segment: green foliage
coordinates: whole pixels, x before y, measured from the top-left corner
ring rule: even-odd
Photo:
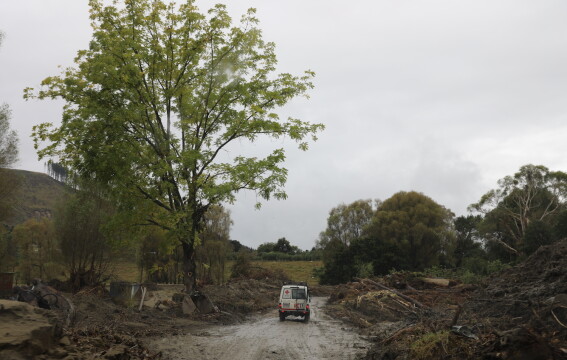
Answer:
[[[326,285],[334,285],[347,282],[351,280],[358,273],[354,263],[353,254],[350,248],[341,244],[335,248],[331,258],[324,260],[325,270],[319,279],[320,283]]]
[[[79,51],[75,68],[66,69],[61,75],[45,78],[37,95],[40,99],[59,98],[66,102],[61,126],[53,128],[48,122],[34,127],[33,137],[40,157],[57,157],[64,166],[80,176],[104,182],[121,205],[132,212],[132,222],[156,225],[173,233],[183,247],[187,291],[194,287],[194,251],[204,214],[210,205],[234,201],[239,190],[253,190],[262,199],[286,199],[284,187],[288,172],[282,165],[286,155],[283,149],[276,149],[262,158],[238,156],[229,159],[224,150],[233,142],[251,143],[261,136],[275,138],[287,137],[297,142],[302,150],[307,149],[307,138],[316,139],[315,135],[323,126],[290,118],[282,120],[275,111],[297,96],[304,96],[312,86],[313,71],[299,76],[275,73],[276,58],[274,44],[263,40],[252,8],[243,17],[239,26],[233,26],[224,5],[217,5],[203,16],[190,0],[180,5],[160,0],[124,0],[121,5],[106,6],[100,0],[90,0],[93,34],[89,49]],[[34,89],[26,89],[26,97],[34,97]]]
[[[293,254],[286,254],[286,253],[272,251],[272,252],[257,252],[257,258],[261,260],[268,261],[307,261],[320,260],[321,258],[320,253],[316,251],[309,251],[301,252]]]
[[[449,341],[450,332],[448,330],[444,330],[439,332],[433,332],[424,334],[411,344],[411,358],[418,360],[425,360],[430,359],[437,358],[445,351],[442,349],[446,349]]]
[[[325,249],[329,243],[334,242],[349,246],[352,241],[358,238],[362,235],[363,230],[370,222],[374,213],[372,205],[372,200],[358,200],[348,205],[341,204],[331,210],[327,220],[327,227],[324,231],[320,233],[317,243],[317,247]]]
[[[243,251],[238,253],[235,262],[231,268],[231,278],[246,278],[250,276],[252,266],[251,261],[251,253]]]
[[[365,230],[366,243],[370,243],[365,248],[373,247],[385,249],[394,255],[395,260],[401,263],[395,268],[414,270],[420,270],[439,263],[442,256],[449,256],[448,249],[452,247],[455,240],[452,225],[453,214],[448,210],[423,194],[415,192],[400,192],[383,202],[376,212],[371,223]],[[381,269],[375,268],[375,272]]]
[[[92,184],[82,183],[82,190],[64,200],[54,217],[55,233],[58,239],[66,269],[69,275],[69,283],[74,292],[84,287],[96,285],[106,280],[109,276],[113,243],[121,243],[114,236],[120,235],[107,226],[113,216],[114,210],[110,203],[104,199],[98,188]]]
[[[567,197],[567,173],[559,171],[551,171],[543,165],[524,165],[512,176],[507,176],[498,181],[498,188],[491,190],[481,197],[480,202],[470,205],[469,209],[485,214],[483,221],[479,226],[480,233],[488,242],[487,249],[492,257],[508,261],[513,260],[535,250],[538,246],[558,240],[553,235],[552,229],[560,214],[564,210]]]
[[[8,227],[0,226],[0,271],[5,272],[15,272],[17,263],[17,247],[12,235],[12,231]]]
[[[529,223],[525,231],[523,238],[523,252],[527,255],[534,253],[540,246],[549,245],[555,241],[553,232],[552,225],[540,220],[536,220]]]
[[[372,200],[357,200],[350,204],[341,204],[331,210],[327,222],[327,227],[325,231],[321,232],[315,248],[322,252],[322,258],[325,265],[325,269],[320,278],[321,284],[337,284],[348,280],[358,272],[351,257],[354,253],[350,249],[351,245],[361,236],[364,228],[370,223],[373,213]]]
[[[257,258],[267,261],[297,261],[320,260],[320,251],[303,251],[296,246],[291,244],[285,237],[278,239],[277,243],[271,242],[264,243],[259,245],[256,251],[257,253]]]
[[[276,243],[272,242],[268,242],[266,243],[260,244],[257,249],[257,251],[259,254],[266,253],[270,253],[275,252]]]
[[[9,167],[17,161],[18,155],[18,140],[17,134],[14,130],[10,130],[10,126],[9,122],[11,113],[7,104],[0,105],[0,168],[4,168]],[[0,31],[0,46],[1,46],[4,34]]]
[[[300,252],[299,248],[296,246],[291,245],[289,241],[284,237],[284,238],[277,239],[279,240],[275,243],[274,251],[292,255],[297,253]]]
[[[323,249],[323,258],[325,269],[320,278],[321,283],[334,284],[349,281],[354,276],[364,276],[386,274],[393,269],[420,270],[436,264],[452,264],[455,245],[455,236],[452,224],[453,213],[422,194],[414,192],[400,192],[378,205],[377,210],[373,212],[370,200],[356,202],[348,206],[343,205],[332,210],[329,217],[327,230],[321,234],[317,246]]]
[[[555,239],[562,239],[567,238],[567,210],[562,210],[555,218],[555,222],[553,225],[553,234]]]
[[[419,276],[434,277],[447,278],[457,280],[463,283],[478,283],[485,277],[509,268],[511,265],[503,263],[499,260],[495,260],[491,261],[484,258],[469,257],[465,259],[462,267],[456,268],[447,268],[436,266],[428,268],[417,274]]]
[[[356,272],[356,276],[362,278],[369,278],[373,276],[374,275],[374,271],[372,262],[368,262],[364,263],[363,262],[359,262],[355,264]]]
[[[485,253],[481,246],[482,240],[479,233],[478,226],[482,221],[482,217],[479,215],[470,215],[466,216],[459,216],[454,220],[454,224],[456,235],[456,241],[454,253],[453,252],[456,267],[461,267],[464,259],[472,257],[480,257],[486,254]]]
[[[52,221],[46,218],[34,219],[33,218],[15,226],[12,232],[12,237],[15,244],[17,244],[18,258],[18,268],[21,278],[24,282],[29,283],[35,278],[45,279],[49,280],[59,276],[63,270],[58,264],[61,256],[57,242]]]
[[[229,241],[230,228],[233,223],[230,216],[230,211],[216,205],[210,207],[205,214],[203,229],[199,235],[201,242],[196,251],[196,257],[199,268],[199,278],[202,283],[214,283],[221,284],[225,282],[224,276],[227,258],[231,248]]]
[[[5,104],[0,106],[0,168],[9,167],[17,161],[18,157],[18,139],[17,134],[14,130],[10,130],[10,126],[9,122],[11,113],[8,105]]]
[[[181,266],[182,254],[178,245],[177,240],[168,235],[166,231],[158,228],[150,228],[143,237],[139,247],[139,261],[138,265],[142,272],[146,272],[146,280],[151,282],[160,283],[178,283],[182,277]]]

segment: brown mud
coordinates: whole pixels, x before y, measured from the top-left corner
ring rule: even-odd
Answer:
[[[252,360],[271,359],[277,360],[292,359],[355,359],[357,355],[363,355],[367,350],[369,343],[361,338],[352,328],[345,327],[345,323],[336,320],[324,312],[322,308],[327,299],[316,296],[312,301],[312,313],[309,322],[304,322],[301,318],[289,317],[284,321],[280,322],[275,308],[271,311],[253,316],[245,323],[223,327],[210,325],[204,327],[185,335],[181,335],[165,338],[155,338],[149,342],[149,347],[161,350],[166,358],[174,360],[191,359],[248,359]]]

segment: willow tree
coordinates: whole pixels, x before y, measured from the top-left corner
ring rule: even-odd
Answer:
[[[78,176],[88,177],[107,184],[121,204],[142,215],[143,223],[155,225],[166,230],[181,243],[184,255],[183,273],[187,292],[192,292],[195,282],[195,249],[204,214],[211,204],[234,201],[236,193],[245,189],[255,191],[260,199],[284,199],[287,170],[283,167],[284,149],[275,149],[264,157],[229,156],[236,147],[256,140],[261,136],[276,138],[285,137],[296,141],[301,149],[307,149],[306,139],[316,140],[315,135],[323,126],[291,118],[283,119],[275,112],[292,98],[305,95],[312,86],[312,71],[297,75],[276,73],[275,45],[263,41],[254,10],[250,9],[235,26],[223,5],[217,5],[205,14],[200,13],[191,0],[179,5],[163,0],[125,0],[106,7],[101,0],[91,0],[89,4],[93,33],[89,48],[78,52],[74,66],[58,76],[45,78],[41,90],[26,89],[26,97],[61,98],[66,102],[61,123],[57,127],[45,122],[35,127],[34,136],[40,157],[53,157]]]

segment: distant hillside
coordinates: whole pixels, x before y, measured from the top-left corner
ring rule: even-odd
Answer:
[[[41,173],[22,170],[6,169],[2,169],[2,176],[9,176],[19,183],[19,187],[14,194],[9,195],[14,206],[11,217],[5,223],[13,225],[23,222],[29,218],[42,216],[47,217],[51,217],[55,208],[60,200],[67,194],[72,191],[69,187],[45,174]]]

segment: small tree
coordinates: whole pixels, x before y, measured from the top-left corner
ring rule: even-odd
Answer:
[[[272,242],[268,242],[266,243],[260,244],[257,249],[257,252],[260,253],[269,253],[275,251],[276,243]]]
[[[31,218],[22,223],[15,226],[12,233],[12,236],[18,248],[19,262],[19,269],[22,275],[23,280],[29,283],[35,278],[49,280],[58,275],[60,270],[57,264],[60,257],[58,248],[51,220],[46,218]]]
[[[245,278],[249,276],[252,270],[251,255],[248,251],[239,251],[236,256],[236,260],[231,269],[231,278],[241,278],[239,277]]]
[[[197,260],[201,267],[200,276],[203,281],[213,281],[219,284],[224,283],[225,279],[224,272],[225,274],[226,260],[231,248],[229,243],[230,231],[233,222],[230,217],[230,211],[220,206],[211,206],[205,215],[205,223],[202,231],[199,236],[201,243],[197,250]]]
[[[69,281],[73,290],[78,290],[83,287],[99,284],[109,276],[110,270],[110,240],[103,228],[109,221],[113,212],[112,206],[93,188],[86,188],[83,184],[83,189],[66,200],[55,213],[55,230],[61,248],[63,259],[69,275]]]

